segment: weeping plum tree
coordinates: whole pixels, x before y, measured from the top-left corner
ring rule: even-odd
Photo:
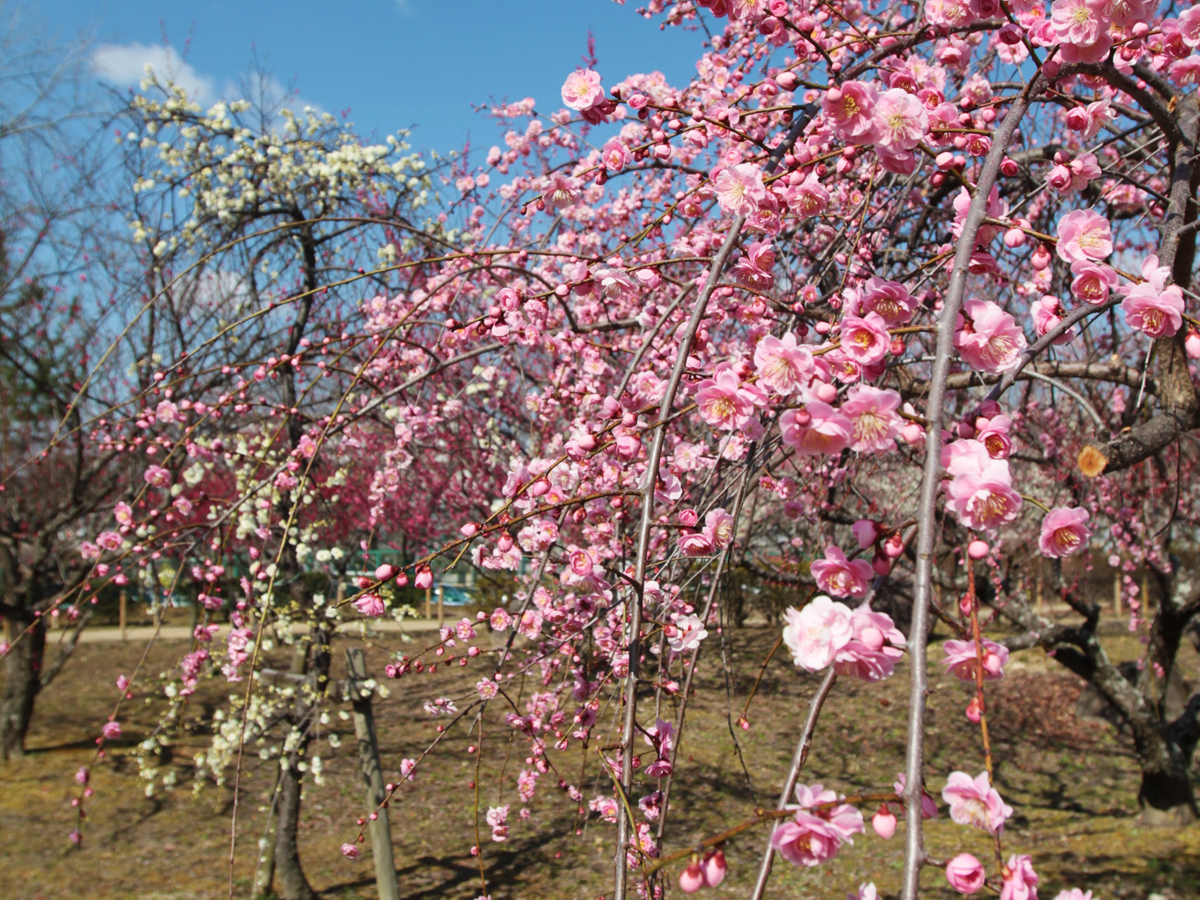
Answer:
[[[1021,626],[1011,648],[1039,643],[1111,699],[1133,727],[1148,815],[1183,819],[1194,805],[1188,773],[1200,700],[1166,722],[1155,703],[1200,597],[1186,568],[1196,515],[1194,430],[1199,408],[1190,361],[1200,350],[1192,327],[1200,9],[1095,0],[811,4],[804,0],[653,2],[666,27],[703,23],[709,35],[689,84],[582,68],[565,74],[560,105],[528,100],[491,109],[505,136],[480,165],[457,159],[440,177],[439,215],[418,223],[388,207],[372,215],[396,232],[361,243],[357,266],[322,259],[305,233],[346,227],[335,208],[302,204],[291,219],[249,220],[247,211],[282,202],[266,171],[375,198],[357,146],[313,158],[233,132],[237,152],[224,181],[163,142],[172,191],[216,190],[213,223],[245,222],[227,234],[215,227],[152,288],[148,309],[234,244],[273,285],[203,340],[251,343],[245,377],[208,393],[174,382],[179,362],[165,359],[155,379],[174,424],[155,438],[166,454],[186,455],[198,515],[110,551],[131,566],[152,552],[179,557],[241,551],[254,559],[223,668],[194,650],[179,677],[244,677],[257,663],[269,627],[297,614],[278,598],[309,549],[352,533],[315,511],[336,493],[364,540],[387,539],[396,502],[439,509],[415,540],[417,559],[364,574],[336,610],[382,617],[398,584],[428,585],[433,563],[508,572],[521,586],[506,606],[442,630],[437,647],[393,659],[386,671],[445,723],[418,758],[394,761],[388,815],[402,803],[396,786],[437,764],[441,734],[488,724],[529,749],[514,792],[521,804],[557,789],[613,831],[613,897],[717,885],[731,866],[756,875],[751,897],[763,896],[777,855],[796,866],[821,865],[864,828],[863,806],[882,840],[905,818],[904,898],[916,898],[923,866],[943,866],[952,888],[1027,897],[1039,877],[1002,831],[1012,811],[994,787],[987,684],[1003,677],[1010,646],[983,634],[981,597]],[[723,618],[724,573],[749,566],[814,588],[785,617],[782,639],[798,668],[825,674],[797,734],[776,811],[757,811],[697,845],[680,847],[671,830],[673,784],[698,660]],[[906,766],[895,784],[847,797],[799,781],[838,678],[879,682],[900,668],[910,677]],[[1040,621],[1003,571],[1029,563],[1032,547],[1050,560],[1107,558],[1156,571],[1166,587],[1155,615],[1129,590],[1134,624],[1150,637],[1138,684],[1119,679],[1102,646],[1094,599],[1063,583],[1082,625]],[[982,774],[926,772],[923,755],[930,625],[936,616],[956,633],[944,646],[946,669],[976,688],[961,727],[980,727]],[[206,761],[213,773],[233,767],[271,719],[272,699],[249,680]],[[938,813],[938,788],[954,822],[992,834],[997,858],[986,866],[967,852],[936,860],[924,848],[921,819]],[[462,798],[479,834],[501,843],[540,819],[511,815],[512,789],[500,781]],[[438,695],[441,661],[475,667],[477,688],[464,697]],[[305,309],[335,281],[345,304],[323,306],[322,339],[304,341]],[[614,787],[588,799],[560,762],[582,748],[587,773]],[[873,603],[887,591],[912,597],[908,635]],[[167,509],[170,472],[147,468],[146,512]],[[148,416],[101,443],[135,444]],[[481,895],[488,895],[488,849],[476,846]],[[480,647],[483,629],[502,633],[494,653]],[[358,857],[361,829],[341,849]],[[171,99],[154,114],[174,121]]]

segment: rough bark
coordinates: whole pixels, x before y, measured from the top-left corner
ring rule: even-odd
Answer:
[[[303,871],[298,850],[298,829],[302,802],[303,774],[298,765],[305,759],[313,731],[312,726],[319,711],[319,703],[328,682],[330,664],[329,635],[324,628],[313,628],[312,682],[299,688],[291,719],[296,743],[281,761],[274,857],[275,875],[279,885],[279,896],[285,900],[314,900],[318,896],[309,883]]]
[[[21,624],[9,619],[6,636],[13,647],[5,657],[7,676],[3,697],[0,701],[0,755],[4,760],[23,757],[25,753],[25,740],[32,717],[36,698],[42,686],[41,675],[46,638],[44,624],[40,619],[33,622],[31,632],[17,640],[24,628]]]

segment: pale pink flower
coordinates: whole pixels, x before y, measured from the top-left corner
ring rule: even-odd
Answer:
[[[706,514],[702,533],[715,549],[723,549],[729,544],[733,537],[733,527],[734,523],[733,516],[721,507],[710,511]]]
[[[955,337],[955,345],[966,362],[974,368],[990,372],[1003,372],[1017,364],[1021,352],[1028,345],[1024,333],[1013,317],[992,301],[969,299],[964,302]]]
[[[953,201],[955,212],[955,219],[952,225],[952,234],[956,237],[961,236],[972,200],[970,193],[963,187]],[[989,193],[985,211],[989,218],[1000,220],[1006,218],[1008,211],[1008,203],[1000,198],[998,186],[994,185]],[[976,247],[985,248],[1006,229],[1003,225],[983,224],[976,235]]]
[[[987,771],[972,779],[966,772],[957,771],[950,774],[946,787],[942,791],[943,800],[949,804],[951,819],[958,824],[970,826],[996,834],[1002,829],[1004,822],[1013,812],[1012,808],[1005,804],[996,790],[991,785]]]
[[[1092,891],[1084,891],[1079,888],[1063,889],[1053,900],[1092,900]],[[1200,7],[1194,7],[1191,9],[1200,9]]]
[[[831,545],[826,548],[824,558],[812,561],[810,569],[811,573],[821,590],[838,597],[851,597],[860,598],[865,596],[873,577],[873,571],[869,563],[864,560],[850,561],[839,547]]]
[[[542,197],[546,205],[556,210],[563,209],[577,202],[582,195],[582,183],[577,179],[559,173],[546,177],[542,186]]]
[[[751,163],[743,163],[735,166],[722,168],[714,180],[717,200],[724,212],[740,216],[747,216],[756,211],[766,195],[761,168]]]
[[[772,272],[776,259],[775,253],[769,241],[750,242],[745,253],[730,270],[731,275],[741,284],[759,292],[770,290],[774,282]]]
[[[1193,6],[1178,15],[1177,26],[1183,43],[1188,47],[1195,49],[1200,46],[1200,6]]]
[[[122,537],[118,533],[111,531],[104,531],[99,534],[96,539],[96,543],[101,549],[115,552],[121,548],[123,541]]]
[[[702,533],[696,533],[683,536],[679,544],[680,551],[684,556],[691,557],[705,556],[713,553],[714,548],[710,538]]]
[[[1173,336],[1182,326],[1185,305],[1180,287],[1172,285],[1159,290],[1153,282],[1147,281],[1134,286],[1128,292],[1121,306],[1128,324],[1153,338]]]
[[[815,171],[811,171],[799,185],[790,186],[784,194],[784,198],[788,205],[789,209],[801,218],[808,218],[818,215],[823,212],[830,202],[830,194],[821,184]]]
[[[385,606],[382,599],[377,593],[371,592],[367,592],[354,599],[353,604],[362,615],[370,617],[377,617],[382,616],[385,612]]]
[[[357,859],[359,855],[359,850],[356,844],[347,842],[341,845],[340,852],[347,858],[353,860]]]
[[[880,535],[880,531],[877,523],[867,519],[860,519],[852,525],[851,530],[855,537],[860,549],[867,549],[873,545]]]
[[[795,792],[799,805],[793,818],[777,827],[771,838],[772,846],[791,863],[798,867],[811,867],[835,856],[843,843],[853,843],[852,836],[865,831],[862,815],[854,806],[844,804],[818,809],[823,805],[836,803],[838,799],[834,792],[825,790],[819,783],[811,786],[797,785]]]
[[[846,415],[826,403],[814,400],[807,403],[804,408],[797,410],[786,410],[780,417],[780,425],[783,442],[797,451],[798,455],[818,455],[836,453],[848,447],[853,439],[853,423]]]
[[[853,637],[836,655],[834,667],[839,674],[852,676],[867,681],[876,681],[892,676],[895,664],[903,655],[903,649],[906,645],[905,638],[887,614],[873,611],[864,605],[853,610],[851,617]]]
[[[841,324],[840,341],[842,353],[861,365],[868,366],[879,362],[886,356],[891,339],[887,329],[887,323],[879,313],[869,312],[863,317],[848,315],[844,317]]]
[[[1085,547],[1092,534],[1086,523],[1091,517],[1086,509],[1076,508],[1056,507],[1046,514],[1042,522],[1039,540],[1039,548],[1044,556],[1055,558],[1060,558],[1072,555]]]
[[[511,625],[511,617],[505,609],[501,608],[496,608],[490,616],[489,621],[491,628],[496,631],[504,631]]]
[[[928,0],[925,6],[925,15],[930,24],[935,26],[956,29],[968,26],[976,20],[976,15],[972,10],[969,0]],[[951,62],[942,61],[947,65]]]
[[[120,525],[131,525],[133,521],[133,511],[129,504],[122,502],[118,502],[114,508],[114,517]]]
[[[1068,263],[1085,262],[1092,260],[1102,260],[1113,252],[1111,225],[1107,219],[1090,209],[1072,211],[1061,218],[1057,228],[1058,241],[1056,251],[1058,256]]]
[[[1118,286],[1119,280],[1117,273],[1106,265],[1089,261],[1077,261],[1071,264],[1071,273],[1075,276],[1071,284],[1072,295],[1092,305],[1101,305],[1108,301],[1110,292]]]
[[[948,862],[945,870],[948,883],[956,891],[963,894],[971,894],[978,890],[984,883],[986,879],[986,873],[982,865],[976,857],[968,853],[960,853]]]
[[[1088,104],[1086,108],[1087,118],[1087,124],[1080,135],[1083,140],[1092,140],[1103,126],[1116,117],[1116,112],[1111,108],[1109,100],[1103,99]]]
[[[114,740],[121,736],[121,727],[119,723],[115,721],[107,721],[102,728],[102,735],[105,740]]]
[[[755,347],[754,358],[758,383],[773,391],[785,395],[790,394],[808,383],[812,376],[814,369],[812,353],[805,347],[798,345],[795,334],[789,331],[780,338],[769,335],[762,338]]]
[[[823,595],[818,595],[800,611],[790,607],[785,613],[784,642],[792,652],[794,664],[810,671],[819,671],[832,664],[838,652],[844,648],[853,637],[850,608]]]
[[[875,125],[874,114],[877,96],[876,88],[870,84],[850,80],[838,87],[830,88],[822,98],[821,107],[839,139],[854,144],[867,144],[873,142]]]
[[[946,655],[943,662],[948,672],[965,682],[974,683],[979,660],[975,642],[950,639],[944,642],[943,648]],[[1000,680],[1003,676],[1003,668],[1009,657],[1009,648],[986,639],[982,639],[981,645],[983,652],[983,681]]]
[[[1032,868],[1031,855],[1011,855],[1002,870],[1002,883],[1000,900],[1037,900],[1036,886],[1039,882],[1039,878]]]
[[[708,634],[700,618],[695,615],[680,615],[676,614],[672,623],[664,626],[664,634],[672,651],[679,653],[695,649]]]
[[[913,150],[924,137],[929,127],[927,110],[917,97],[899,88],[893,88],[884,92],[876,102],[873,116],[874,120],[875,144],[891,152]]]
[[[695,397],[701,418],[710,425],[727,431],[744,426],[755,411],[756,403],[765,400],[760,391],[749,385],[742,385],[738,376],[728,364],[721,364],[716,367],[713,377],[698,382]]]
[[[1008,458],[1012,449],[1012,442],[1009,435],[1013,424],[1011,418],[1005,415],[996,415],[989,418],[980,417],[976,422],[976,440],[982,444],[992,459],[1003,460]]]
[[[607,170],[617,172],[621,171],[623,167],[631,162],[632,155],[626,144],[618,138],[612,138],[603,145],[601,152],[601,159]]]
[[[1066,314],[1060,299],[1046,294],[1040,300],[1034,301],[1031,305],[1031,310],[1035,332],[1040,338],[1061,323]],[[1074,337],[1073,327],[1055,339],[1054,344],[1062,344],[1069,343]]]
[[[589,109],[603,99],[604,95],[601,85],[601,76],[596,72],[589,69],[578,69],[569,75],[562,86],[561,93],[563,103],[569,108],[579,111]]]
[[[853,422],[851,450],[861,453],[882,452],[895,448],[895,438],[901,433],[904,422],[896,412],[903,400],[896,390],[875,388],[864,384],[850,389],[847,398],[839,410]]]
[[[476,683],[476,689],[481,700],[490,700],[498,694],[499,687],[495,681],[485,678]]]
[[[151,465],[144,474],[144,481],[148,484],[154,487],[163,488],[170,486],[172,480],[170,472],[163,467]]]
[[[1096,62],[1106,54],[1112,43],[1108,31],[1110,21],[1106,14],[1107,0],[1055,0],[1051,6],[1051,22],[1062,45],[1061,52],[1064,60],[1068,62]]]
[[[916,303],[905,286],[899,282],[887,281],[872,275],[862,287],[850,311],[857,315],[863,315],[874,312],[883,318],[889,328],[906,324],[911,320]]]

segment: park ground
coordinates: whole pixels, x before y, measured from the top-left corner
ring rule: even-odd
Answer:
[[[146,796],[135,759],[137,739],[157,724],[162,702],[139,690],[122,716],[126,734],[94,771],[83,845],[72,848],[74,771],[93,760],[93,740],[112,707],[115,675],[132,671],[144,654],[151,675],[169,669],[187,649],[182,641],[82,643],[61,677],[40,696],[27,758],[0,767],[0,896],[14,900],[141,898],[145,900],[205,900],[228,897],[232,789],[210,784],[193,792],[192,759],[211,740],[206,723],[228,693],[245,687],[208,680],[191,700],[159,774],[176,769],[178,787]],[[1004,833],[1005,852],[1032,853],[1045,900],[1067,886],[1093,890],[1097,899],[1179,900],[1200,897],[1200,823],[1181,829],[1144,828],[1137,816],[1138,771],[1128,739],[1105,721],[1075,715],[1082,684],[1038,649],[1015,654],[1005,679],[989,689],[998,789],[1016,811]],[[736,729],[745,771],[733,747],[718,636],[707,640],[699,693],[688,715],[666,851],[673,851],[748,818],[757,803],[773,805],[817,677],[798,674],[781,653],[768,665],[745,732]],[[610,884],[614,826],[580,819],[551,774],[542,778],[528,821],[518,819],[514,780],[521,763],[497,712],[484,729],[482,803],[496,804],[496,778],[503,768],[504,801],[513,803],[511,837],[502,845],[485,840],[484,858],[492,900],[600,897]],[[389,810],[402,897],[471,899],[480,894],[468,789],[476,763],[461,729],[449,735],[415,782],[405,785]],[[908,678],[905,666],[881,686],[840,680],[827,704],[803,779],[847,794],[887,790],[901,767]],[[333,708],[318,742],[326,784],[307,788],[301,832],[302,859],[309,879],[324,897],[349,899],[375,896],[369,850],[357,863],[342,858],[337,847],[354,836],[363,801],[352,725]],[[883,842],[868,830],[830,864],[803,871],[778,863],[768,897],[839,899],[871,879],[884,897],[896,896],[902,864],[903,823],[895,838]],[[400,758],[413,757],[434,737],[436,724],[421,708],[433,696],[464,696],[485,669],[478,659],[469,666],[390,683],[389,696],[374,699],[385,777],[394,778]],[[971,691],[933,665],[928,745],[929,782],[936,794],[952,770],[983,771],[979,734],[962,716]],[[248,898],[275,763],[261,761],[254,746],[245,757],[232,895]],[[725,632],[735,720],[778,630],[760,625]],[[702,895],[713,900],[745,896],[765,840],[759,827],[734,840],[726,849],[731,872],[723,885]],[[927,825],[927,848],[937,858],[967,849],[985,861],[992,858],[985,836],[950,823],[944,814]],[[1116,659],[1135,659],[1142,647],[1114,621],[1107,641]],[[399,635],[366,642],[367,664],[378,674]],[[941,872],[926,870],[927,897],[952,898]],[[1180,657],[1187,679],[1200,680],[1200,662],[1189,646]],[[602,791],[593,760],[582,789],[589,799]],[[576,747],[555,763],[578,773],[580,750]],[[342,651],[353,639],[338,638],[334,674],[344,671]],[[417,633],[407,651],[429,639]]]

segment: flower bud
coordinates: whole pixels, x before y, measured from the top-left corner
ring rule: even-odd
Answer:
[[[890,810],[885,802],[876,814],[872,817],[872,826],[878,836],[885,840],[891,839],[894,835],[897,827],[897,818]]]

